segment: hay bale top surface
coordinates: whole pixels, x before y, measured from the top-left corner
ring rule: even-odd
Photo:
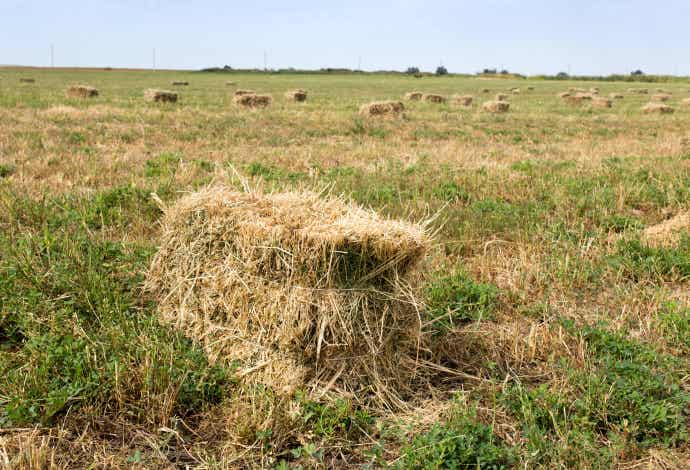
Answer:
[[[378,102],[374,102],[362,105],[359,111],[360,115],[367,116],[397,115],[403,112],[405,108],[402,102],[396,101],[380,101]]]
[[[177,102],[178,98],[178,94],[174,92],[166,90],[153,89],[149,89],[144,92],[144,96],[147,101],[152,102],[164,102],[173,103]]]
[[[678,214],[672,218],[658,224],[648,227],[642,232],[641,239],[647,246],[669,248],[677,246],[683,234],[690,234],[690,211],[686,211]]]
[[[412,101],[420,101],[424,93],[416,91],[411,91],[413,92],[409,92],[404,95],[405,99]]]
[[[99,91],[95,87],[84,85],[72,85],[66,90],[66,94],[68,97],[81,98],[88,98],[95,97],[99,95]]]
[[[424,101],[432,103],[445,103],[447,99],[443,96],[438,94],[428,93],[424,93],[421,99]]]
[[[674,112],[674,108],[663,103],[656,102],[652,102],[642,107],[642,111],[649,114],[655,113],[660,114],[670,114]]]
[[[235,90],[234,95],[237,96],[248,95],[255,94],[257,93],[253,90],[241,89],[237,89],[239,90]]]
[[[235,94],[233,100],[235,104],[246,107],[251,108],[268,107],[272,102],[272,97],[269,95],[260,95],[251,93],[249,94]]]
[[[504,101],[496,100],[498,101],[493,101],[485,102],[481,107],[486,111],[494,113],[501,113],[509,111],[510,105],[508,102]]]

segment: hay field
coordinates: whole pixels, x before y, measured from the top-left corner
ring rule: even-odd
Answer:
[[[0,69],[0,468],[85,468],[91,466],[158,468],[380,468],[686,468],[690,463],[690,233],[690,108],[680,103],[690,97],[690,83],[664,83],[674,114],[644,114],[641,109],[651,98],[628,88],[657,89],[656,84],[365,75],[210,74],[178,72]],[[315,191],[343,197],[384,216],[416,222],[432,219],[433,247],[425,260],[420,323],[432,339],[424,358],[436,372],[399,407],[368,406],[362,396],[319,396],[306,389],[287,394],[242,379],[242,363],[213,360],[201,346],[158,319],[155,299],[141,286],[160,242],[161,204],[171,205],[190,192],[215,184],[241,191]],[[363,117],[359,106],[375,101],[399,101],[410,92],[474,96],[472,106],[406,100],[402,116]],[[571,88],[599,88],[600,96],[622,93],[606,110],[568,103],[556,95]],[[144,90],[168,87],[174,81],[187,81],[176,104],[145,102]],[[236,87],[274,98],[266,108],[248,109],[232,103]],[[65,89],[77,82],[98,88],[100,94],[87,100],[65,97]],[[507,93],[510,111],[499,114],[482,111],[482,103]],[[297,103],[283,95],[294,88],[308,91],[308,101]]]

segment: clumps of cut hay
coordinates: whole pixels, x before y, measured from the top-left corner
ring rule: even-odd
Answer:
[[[364,402],[370,399],[388,404],[397,403],[399,392],[410,391],[421,330],[416,293],[420,263],[431,243],[424,226],[384,218],[375,213],[344,201],[310,192],[293,192],[268,195],[236,192],[223,187],[206,189],[186,196],[164,212],[160,248],[147,272],[146,287],[158,302],[158,317],[203,344],[211,360],[240,363],[239,376],[251,383],[264,383],[286,394],[298,388],[318,393],[343,392]]]
[[[628,91],[629,93],[640,94],[648,94],[649,92],[649,90],[644,88],[629,88]]]
[[[172,103],[176,103],[178,99],[178,95],[177,93],[165,90],[149,89],[144,92],[144,97],[146,101],[151,102]]]
[[[21,78],[19,79],[20,83],[26,83],[30,84],[31,83],[35,83],[35,79],[31,78]]]
[[[401,114],[404,110],[404,106],[402,102],[394,101],[381,101],[379,102],[374,102],[363,105],[360,107],[359,114],[363,116],[373,116],[396,115]]]
[[[659,94],[655,94],[651,96],[651,101],[656,102],[665,102],[669,101],[672,97],[670,94],[660,93]]]
[[[611,108],[613,103],[611,99],[600,97],[594,97],[592,100],[592,107],[594,108],[598,108],[602,109]]]
[[[245,107],[250,108],[260,108],[269,106],[272,102],[272,97],[269,95],[247,94],[242,94],[238,95],[236,93],[233,99],[235,104]]]
[[[649,114],[670,114],[674,113],[675,109],[670,106],[663,103],[655,102],[650,102],[642,108],[642,112]]]
[[[251,95],[257,93],[253,90],[239,89],[234,92],[234,96]]]
[[[510,105],[507,101],[495,100],[497,101],[490,101],[483,103],[482,107],[485,111],[495,113],[503,113],[509,111]]]
[[[587,93],[587,90],[583,88],[574,87],[570,87],[569,90],[572,93]]]
[[[188,86],[189,84],[189,82],[187,81],[173,81],[171,82],[173,86]]]
[[[614,93],[610,93],[609,96],[612,99],[624,99],[624,95],[620,93],[618,93],[612,92]]]
[[[307,100],[308,95],[306,91],[302,89],[297,89],[295,90],[287,91],[284,95],[286,99],[291,100],[297,102],[303,102]]]
[[[70,98],[83,98],[83,99],[96,97],[99,95],[99,91],[94,87],[83,85],[74,85],[69,87],[66,91],[66,96]]]
[[[649,227],[644,230],[641,235],[641,240],[649,246],[660,248],[660,247],[669,248],[677,246],[683,234],[690,235],[690,211],[686,211],[675,216],[661,223]]]
[[[411,101],[420,101],[422,98],[423,94],[422,92],[412,91],[414,92],[409,92],[404,95],[404,99]]]
[[[452,103],[456,105],[464,106],[466,107],[471,106],[474,100],[474,97],[469,95],[453,95],[452,98]]]
[[[424,93],[421,98],[422,100],[427,102],[440,104],[446,102],[446,98],[444,96],[436,94],[428,93]]]

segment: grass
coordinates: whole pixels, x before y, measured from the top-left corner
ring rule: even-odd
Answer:
[[[690,198],[690,109],[679,107],[673,116],[647,116],[638,111],[648,98],[626,93],[627,84],[527,81],[535,90],[510,97],[511,112],[497,117],[472,108],[409,103],[403,119],[369,120],[356,116],[360,103],[399,98],[409,90],[481,97],[528,85],[523,79],[481,80],[471,78],[285,74],[234,74],[238,86],[272,94],[276,101],[265,110],[247,111],[233,106],[226,76],[188,72],[32,70],[37,83],[18,85],[24,71],[0,68],[0,345],[0,465],[14,467],[165,466],[312,468],[348,467],[437,468],[605,468],[651,464],[682,467],[689,455],[690,247],[686,236],[675,246],[656,248],[641,243],[641,231],[687,209]],[[439,363],[454,370],[409,401],[410,409],[388,414],[358,407],[353,400],[322,401],[305,390],[289,396],[243,383],[234,366],[221,366],[180,333],[157,323],[155,303],[140,289],[144,273],[156,249],[160,210],[150,193],[170,204],[183,194],[215,181],[240,189],[245,182],[269,190],[326,188],[389,216],[420,220],[436,213],[437,244],[427,263],[422,320],[431,331]],[[603,95],[620,90],[627,96],[607,111],[565,106],[555,94],[571,86],[599,86]],[[175,106],[144,103],[143,89],[161,87],[175,79],[190,81]],[[64,89],[71,83],[88,83],[101,90],[92,100],[65,100]],[[297,105],[281,98],[284,90],[307,88],[310,101]],[[688,96],[688,83],[668,83],[674,102]]]

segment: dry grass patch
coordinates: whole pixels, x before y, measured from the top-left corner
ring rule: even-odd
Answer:
[[[149,89],[144,92],[144,97],[146,101],[151,102],[174,103],[178,101],[178,95],[177,93],[165,90]]]
[[[359,114],[365,116],[400,115],[405,109],[402,102],[394,101],[383,101],[379,102],[374,102],[363,105],[360,107]]]

